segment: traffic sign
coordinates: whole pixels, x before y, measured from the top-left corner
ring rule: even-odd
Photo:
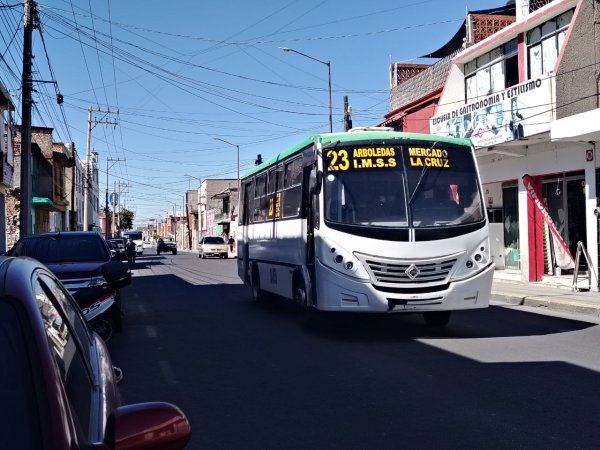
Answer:
[[[118,203],[118,194],[114,192],[110,194],[109,199],[111,204],[113,204],[113,205]]]

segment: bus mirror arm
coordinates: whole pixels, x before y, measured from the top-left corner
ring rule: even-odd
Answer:
[[[310,172],[309,181],[309,193],[311,196],[320,194],[323,177],[323,172],[318,170],[314,170]]]

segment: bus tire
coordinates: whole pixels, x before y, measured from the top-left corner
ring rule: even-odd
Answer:
[[[427,326],[439,328],[445,327],[449,322],[451,315],[451,311],[432,311],[430,312],[424,312],[423,317]]]
[[[293,300],[301,306],[305,308],[308,306],[308,297],[304,280],[300,272],[297,271],[294,273],[292,286],[293,290]]]
[[[264,304],[266,299],[266,294],[260,287],[260,278],[258,269],[254,266],[252,270],[251,283],[251,287],[253,300],[258,304]]]

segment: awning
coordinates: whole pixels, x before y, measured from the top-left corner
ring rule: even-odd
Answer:
[[[52,200],[48,198],[42,197],[33,197],[32,200],[32,205],[36,207],[49,208],[55,209],[55,206]]]

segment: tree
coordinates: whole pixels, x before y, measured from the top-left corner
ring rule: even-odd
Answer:
[[[132,229],[133,225],[134,213],[126,208],[122,208],[120,212],[119,221],[119,229],[123,230],[127,230]]]

